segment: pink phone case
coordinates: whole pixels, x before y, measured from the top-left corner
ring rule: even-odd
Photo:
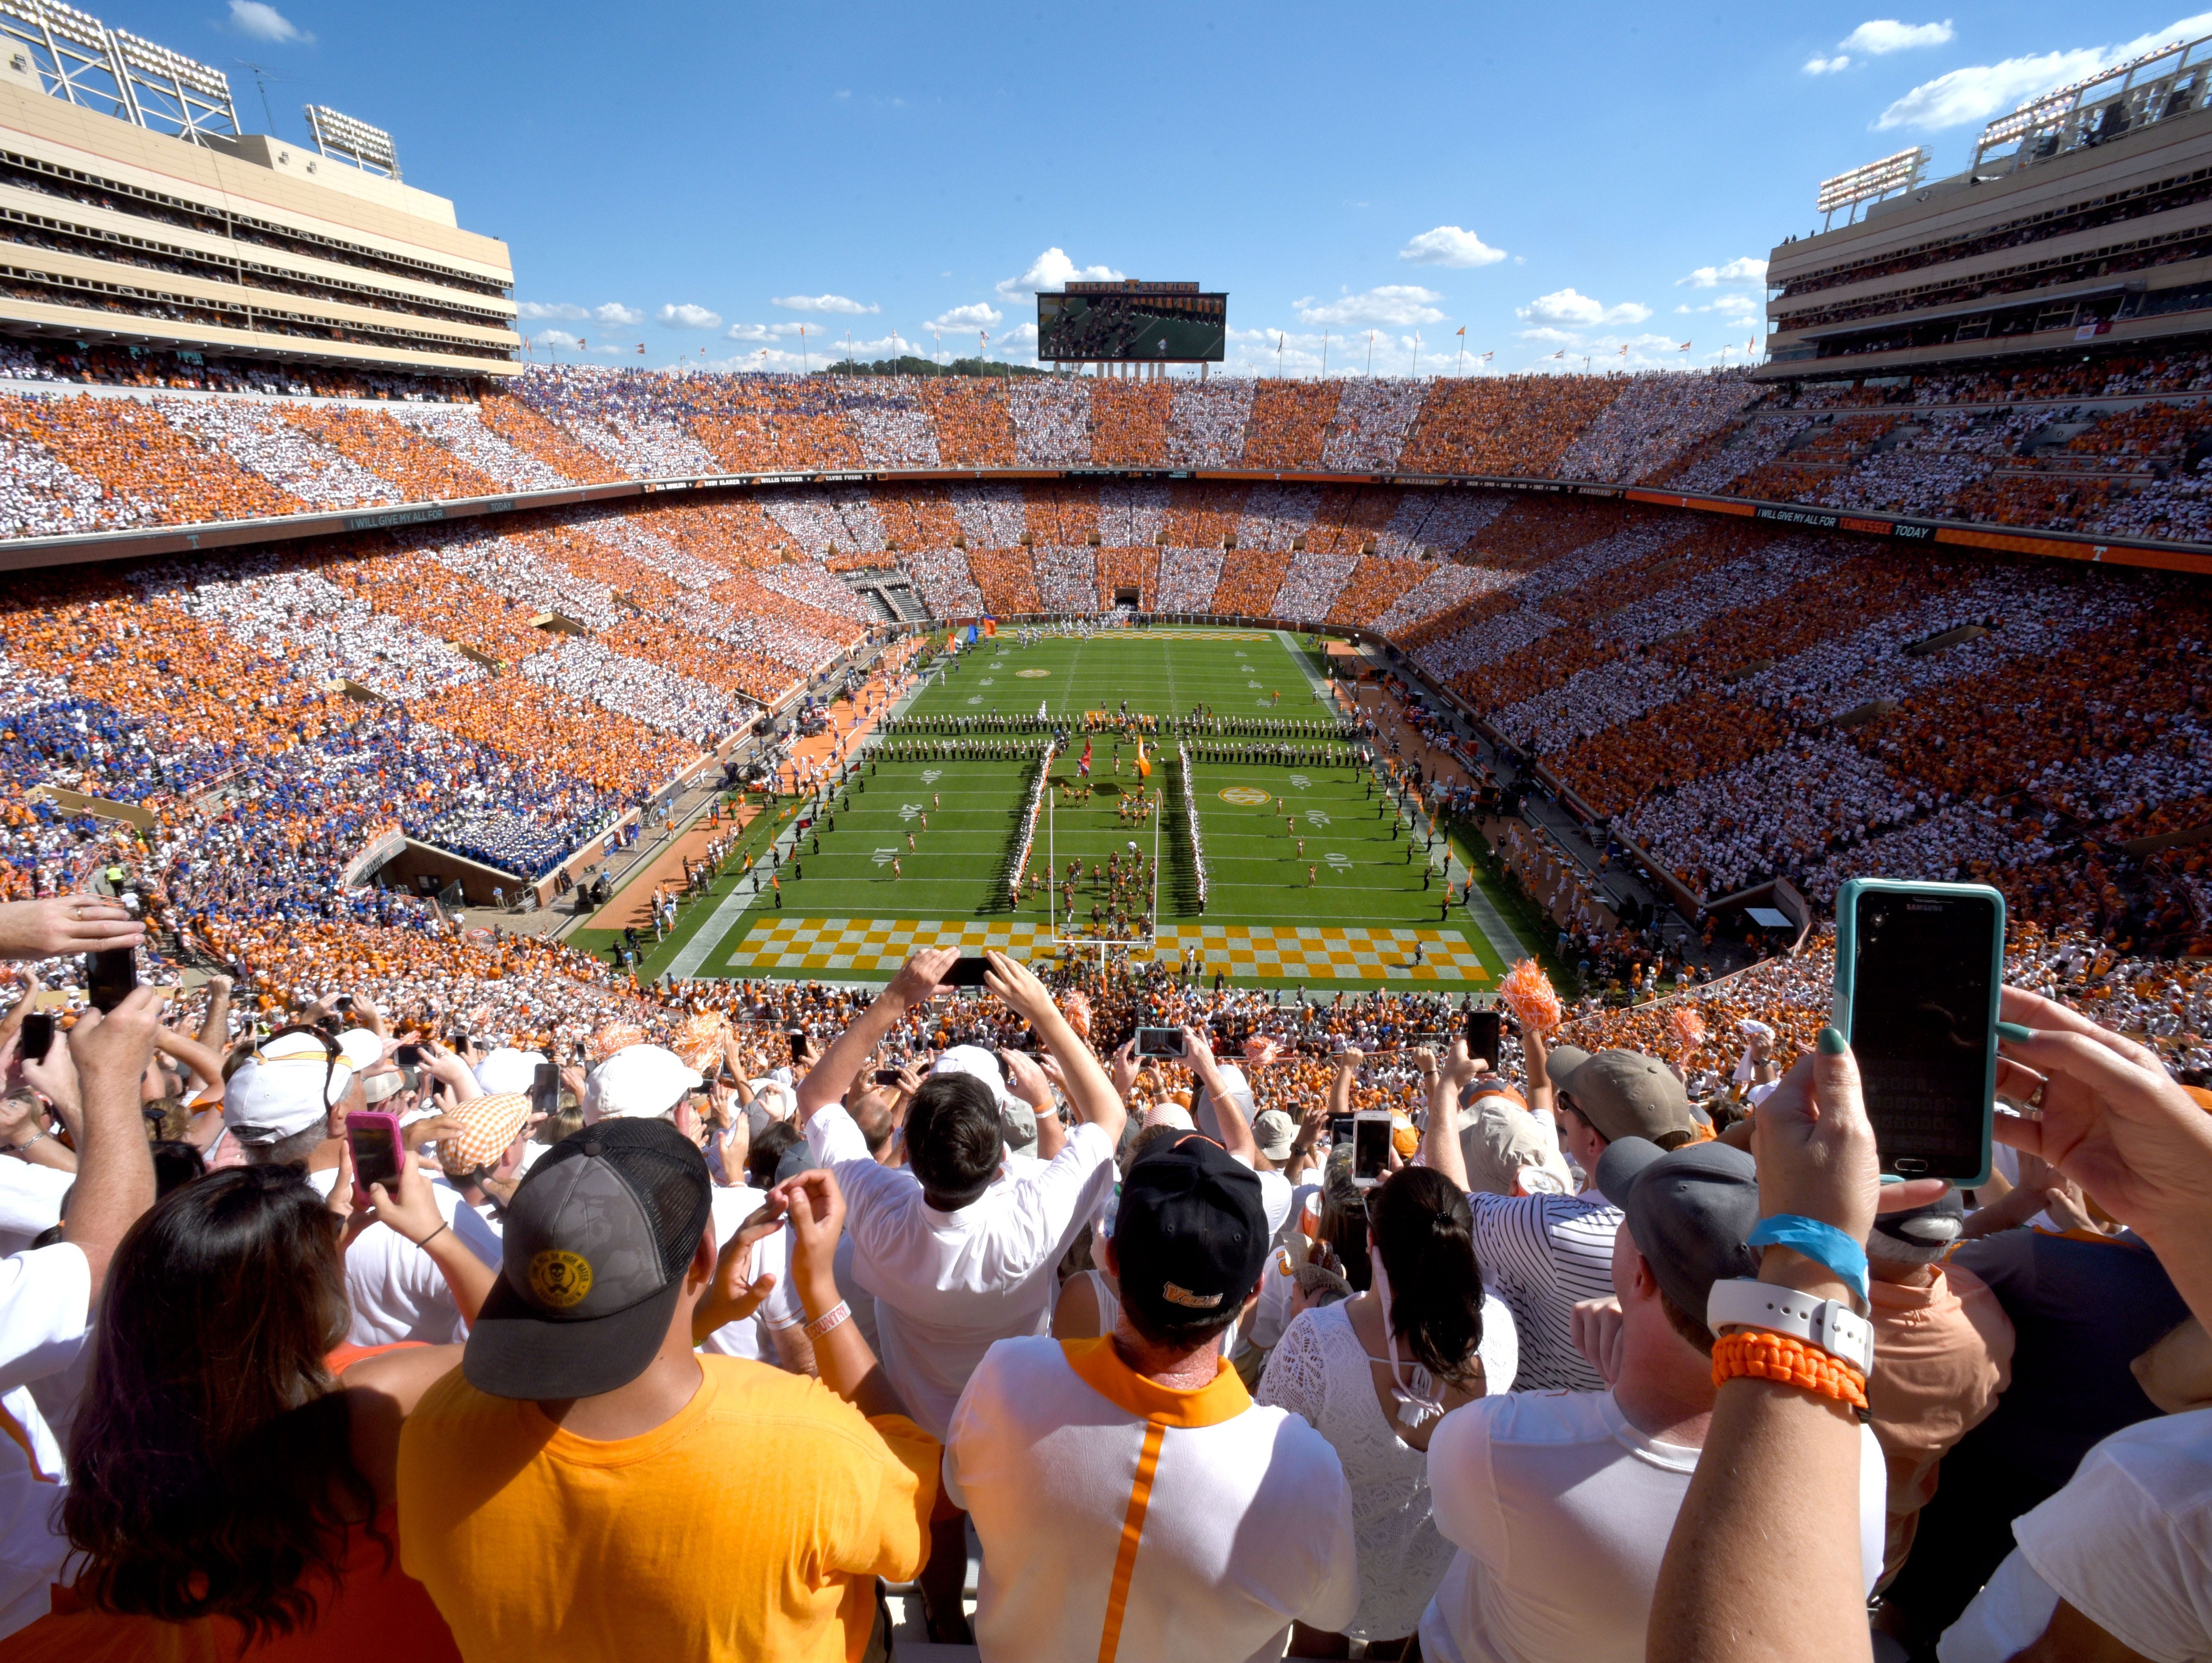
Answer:
[[[388,1111],[362,1110],[349,1114],[346,1120],[346,1135],[354,1150],[356,1160],[355,1205],[361,1207],[374,1205],[360,1174],[360,1153],[364,1145],[373,1149],[380,1137],[388,1142],[396,1168],[404,1169],[406,1156],[398,1118]]]

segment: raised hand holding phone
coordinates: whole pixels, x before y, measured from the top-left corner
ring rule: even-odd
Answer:
[[[378,1187],[395,1190],[408,1161],[397,1115],[381,1110],[356,1110],[347,1116],[345,1140],[351,1156],[354,1177],[353,1205],[357,1211],[374,1205],[374,1191]]]
[[[1987,885],[1852,879],[1839,892],[1833,1023],[1856,1059],[1881,1172],[1887,1178],[1939,1177],[1966,1187],[1985,1183],[1989,1178],[1997,1059],[1996,1031],[2006,919],[2002,895]]]

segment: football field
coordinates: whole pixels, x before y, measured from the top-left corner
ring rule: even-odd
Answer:
[[[1488,938],[1462,905],[1447,907],[1444,874],[1420,839],[1404,831],[1380,781],[1354,763],[1316,757],[1335,737],[1318,657],[1301,638],[1267,631],[1160,627],[1023,643],[1012,630],[965,650],[908,701],[897,728],[864,753],[861,776],[804,833],[794,817],[778,864],[757,866],[760,885],[725,878],[705,917],[668,967],[680,975],[885,979],[920,944],[1003,948],[1030,961],[1097,953],[1097,938],[1124,939],[1139,915],[1153,921],[1153,947],[1132,950],[1246,985],[1349,989],[1389,984],[1477,992],[1496,988],[1512,948]],[[1114,733],[1095,735],[1088,794],[1077,777],[1087,712],[1121,713],[1170,719],[1202,708],[1218,719],[1323,725],[1296,760],[1206,759],[1206,747],[1249,743],[1245,737],[1193,737],[1188,780],[1171,732],[1152,745],[1150,777],[1139,777],[1133,745]],[[1029,731],[945,733],[945,724],[1036,717],[1041,710],[1076,731],[1052,765],[1027,871],[1076,876],[1074,891],[1030,889],[1011,904],[1007,885],[1042,736]],[[1148,881],[1118,891],[1126,923],[1114,924],[1115,889],[1091,874],[1112,856],[1121,864],[1141,856]],[[946,756],[963,738],[1019,752],[1000,756]],[[1189,828],[1194,803],[1206,865],[1205,905]]]

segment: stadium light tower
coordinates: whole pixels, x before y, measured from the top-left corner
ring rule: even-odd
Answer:
[[[1879,201],[1892,194],[1915,189],[1933,157],[1925,148],[1917,146],[1821,181],[1816,195],[1816,210],[1824,214],[1823,231],[1830,228],[1835,211],[1845,211],[1847,225],[1856,220],[1862,204]]]
[[[1321,379],[1325,380],[1327,377],[1328,354],[1329,339],[1328,333],[1325,329],[1324,333],[1323,349],[1321,369]]]
[[[302,107],[311,132],[321,155],[348,161],[364,172],[384,175],[396,181],[402,178],[392,134],[325,106],[309,105]]]

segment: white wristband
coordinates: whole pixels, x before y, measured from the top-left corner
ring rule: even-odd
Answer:
[[[1870,1371],[1874,1356],[1874,1329],[1844,1302],[1817,1299],[1794,1290],[1753,1278],[1716,1281],[1709,1296],[1705,1317],[1706,1327],[1717,1336],[1726,1327],[1739,1326],[1766,1330],[1803,1341],[1831,1354],[1865,1375]]]

